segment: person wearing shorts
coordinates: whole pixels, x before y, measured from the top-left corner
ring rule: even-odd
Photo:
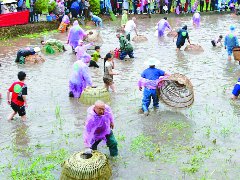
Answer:
[[[115,92],[115,88],[113,80],[113,75],[118,75],[118,73],[112,71],[113,68],[114,70],[114,66],[113,55],[110,53],[108,53],[104,59],[104,74],[103,81],[107,90],[109,90],[109,86],[111,88],[113,92]]]
[[[177,50],[179,51],[181,47],[185,44],[185,40],[187,39],[189,43],[190,44],[191,44],[190,41],[189,36],[187,31],[187,27],[186,24],[183,28],[178,31],[176,36],[173,38],[173,42],[174,42],[174,38],[177,37],[177,43],[176,41]]]
[[[9,89],[8,90],[7,95],[7,99],[8,103],[11,107],[13,110],[13,112],[9,115],[8,120],[13,120],[13,117],[18,113],[19,115],[23,121],[26,120],[26,112],[25,107],[27,107],[26,94],[27,96],[27,87],[25,83],[24,82],[26,77],[26,73],[22,71],[21,71],[18,73],[18,77],[19,81],[13,83]],[[11,101],[10,98],[10,93],[11,95]]]

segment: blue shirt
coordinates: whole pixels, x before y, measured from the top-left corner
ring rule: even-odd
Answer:
[[[230,48],[234,47],[239,45],[238,40],[238,39],[234,34],[230,34],[225,37],[224,45]]]
[[[189,38],[189,36],[187,30],[183,29],[180,29],[178,32],[178,36],[176,44],[185,43],[185,39]]]
[[[92,16],[91,20],[95,22],[101,22],[103,20],[101,18],[95,15],[92,15]]]
[[[233,90],[232,93],[234,96],[239,96],[240,92],[240,79],[236,85],[235,85]]]
[[[72,3],[71,8],[71,9],[75,9],[77,11],[81,10],[80,9],[80,7],[78,1],[76,1]]]
[[[161,70],[154,67],[154,68],[149,67],[148,69],[145,69],[141,75],[141,77],[147,79],[151,80],[155,80],[159,79],[160,76],[164,76],[165,72]]]

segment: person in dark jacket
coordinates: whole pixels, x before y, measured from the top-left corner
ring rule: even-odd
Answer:
[[[178,31],[177,35],[173,38],[173,42],[174,42],[174,38],[177,37],[177,43],[176,41],[177,50],[179,51],[181,47],[185,44],[185,40],[187,39],[189,43],[190,44],[191,44],[190,41],[189,36],[187,31],[187,27],[186,24],[183,28]]]

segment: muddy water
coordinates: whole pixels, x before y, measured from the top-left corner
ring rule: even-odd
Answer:
[[[200,44],[205,52],[197,55],[189,54],[183,51],[176,53],[172,38],[165,37],[158,41],[154,35],[155,25],[159,19],[155,18],[139,20],[138,27],[140,34],[147,37],[148,41],[141,44],[134,44],[135,60],[120,61],[116,59],[116,71],[121,73],[114,78],[117,89],[117,94],[111,94],[112,100],[110,104],[115,116],[115,134],[119,143],[120,158],[111,162],[113,170],[113,179],[198,179],[202,178],[211,179],[240,179],[240,160],[239,143],[240,133],[239,116],[239,101],[233,104],[229,99],[232,88],[240,74],[240,69],[237,62],[228,62],[224,48],[212,48],[210,41],[218,36],[227,32],[229,24],[234,23],[239,31],[238,17],[230,15],[213,15],[202,17],[201,27],[197,29],[192,26],[191,17],[169,18],[170,25],[176,29],[186,24],[188,25],[191,42],[195,44]],[[1,46],[0,57],[1,68],[0,66],[1,85],[0,90],[3,94],[3,98],[0,103],[0,129],[1,165],[5,167],[0,168],[1,179],[10,179],[11,172],[14,167],[21,159],[26,160],[40,154],[44,155],[55,149],[65,148],[70,153],[83,149],[82,132],[88,106],[81,104],[76,100],[68,99],[68,81],[71,71],[71,67],[75,59],[69,46],[68,51],[57,56],[46,56],[46,63],[39,65],[19,65],[14,63],[15,54],[19,47],[38,45],[42,38],[32,39],[23,38],[6,42]],[[195,98],[194,104],[189,109],[178,109],[170,108],[162,104],[157,112],[152,110],[150,116],[146,117],[137,113],[141,103],[142,94],[138,91],[137,82],[141,72],[146,68],[143,62],[151,57],[156,57],[161,61],[160,68],[170,73],[178,72],[187,75],[191,80],[194,86]],[[18,118],[10,122],[5,119],[12,110],[6,103],[6,90],[16,78],[16,73],[21,70],[26,71],[27,75],[28,95],[27,122],[24,123]],[[109,51],[118,47],[118,42],[115,36],[116,23],[106,23],[105,28],[101,33],[104,38],[104,43],[101,48],[102,57]],[[103,62],[99,61],[100,69],[91,69],[94,85],[102,86]],[[57,34],[52,36],[66,42],[66,34]],[[60,165],[53,172],[56,179],[60,177]],[[61,120],[55,116],[55,110],[59,105]],[[104,146],[99,149],[108,155],[108,150]]]

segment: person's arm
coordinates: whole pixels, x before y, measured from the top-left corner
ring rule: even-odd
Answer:
[[[238,96],[232,95],[231,99],[233,100],[237,100],[238,98]]]
[[[224,46],[226,50],[227,42],[227,37],[225,37],[224,42]]]
[[[187,39],[190,45],[191,45],[190,38],[188,37]]]
[[[173,43],[174,41],[174,40],[177,36],[178,38],[178,33],[173,37]]]
[[[106,106],[107,109],[109,114],[110,126],[111,129],[114,129],[114,119],[112,111],[110,107],[108,106]]]
[[[93,138],[94,134],[93,136],[94,132],[93,133],[94,126],[94,122],[93,124],[94,120],[92,116],[90,117],[88,117],[88,118],[85,125],[84,136],[84,144],[85,148],[91,148],[91,142]]]
[[[235,41],[236,46],[239,46],[239,42],[237,36],[234,38],[236,38]]]
[[[10,106],[11,102],[11,100],[10,97],[11,99],[10,95],[10,91],[8,91],[7,94],[7,101]]]
[[[21,96],[23,97],[25,107],[28,107],[26,95]]]

